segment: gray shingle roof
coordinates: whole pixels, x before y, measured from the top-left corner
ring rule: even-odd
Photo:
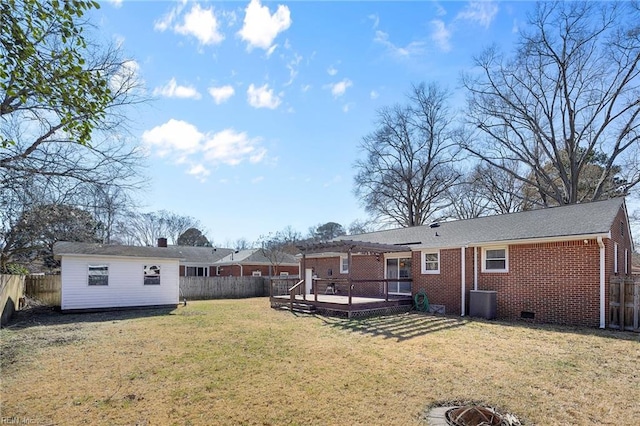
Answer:
[[[237,252],[230,253],[223,258],[214,263],[224,265],[243,263],[241,264],[270,264],[272,263],[270,259],[264,255],[261,249],[248,249],[246,250],[240,250]],[[296,257],[287,253],[281,252],[277,255],[278,264],[282,265],[291,264],[297,265],[299,262]]]
[[[103,256],[126,257],[160,258],[167,259],[182,259],[183,257],[180,253],[163,248],[157,247],[145,247],[117,245],[108,245],[91,243],[71,242],[60,241],[54,244],[53,251],[56,257],[64,255],[82,255]]]
[[[233,249],[225,248],[199,247],[183,246],[169,246],[165,249],[180,254],[185,263],[200,263],[209,265],[221,259],[234,251]]]
[[[204,247],[177,246],[159,247],[149,247],[118,245],[108,245],[91,243],[65,242],[60,241],[54,245],[54,255],[58,256],[66,254],[83,255],[95,255],[125,257],[151,257],[156,258],[179,259],[187,263],[200,263],[209,265],[222,258],[226,255],[233,252],[233,249]]]
[[[396,229],[339,237],[334,240],[351,240],[389,244],[399,244],[408,245],[415,249],[424,248],[438,248],[470,246],[489,243],[512,242],[520,240],[561,238],[572,236],[580,237],[592,235],[602,235],[608,233],[619,210],[624,204],[624,198],[614,198],[608,200],[528,211],[456,221],[441,222],[438,227],[433,228],[428,225]]]

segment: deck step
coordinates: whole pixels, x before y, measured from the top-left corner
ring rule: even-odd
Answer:
[[[295,312],[303,313],[312,314],[316,312],[316,306],[312,304],[298,302],[294,302],[296,303],[293,303],[293,307],[292,311]],[[291,305],[288,305],[284,307],[287,309],[291,309]]]

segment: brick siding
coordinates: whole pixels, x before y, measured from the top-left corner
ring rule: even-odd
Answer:
[[[477,247],[478,290],[497,290],[497,315],[499,319],[513,320],[521,318],[523,312],[533,313],[535,322],[596,327],[600,326],[600,248],[596,239],[513,245],[508,246],[508,272],[482,272],[482,247]],[[440,274],[421,274],[422,253],[417,251],[412,252],[412,294],[424,289],[431,304],[444,305],[448,314],[461,315],[461,248],[440,249]],[[611,238],[605,238],[605,320],[608,321],[609,298],[609,281],[614,275],[614,244],[618,243],[618,275],[625,275],[625,250],[628,250],[627,271],[631,274],[631,238],[625,212],[621,208],[610,230]],[[363,255],[353,255],[352,260],[352,279],[384,279],[384,262],[383,256]],[[312,268],[320,278],[347,278],[348,274],[340,274],[340,257],[306,258],[306,268]],[[468,312],[470,292],[474,287],[474,247],[465,249],[465,311]]]

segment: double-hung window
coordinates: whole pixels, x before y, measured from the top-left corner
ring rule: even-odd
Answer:
[[[508,249],[505,247],[495,247],[490,248],[483,248],[483,255],[482,272],[508,272]]]
[[[348,256],[341,256],[340,261],[340,273],[343,274],[347,274],[349,271],[349,260]]]
[[[100,265],[88,265],[88,286],[108,286],[108,272],[109,266],[105,264]]]
[[[422,274],[440,274],[440,268],[439,251],[422,251]]]

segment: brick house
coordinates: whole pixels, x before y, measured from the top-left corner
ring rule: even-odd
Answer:
[[[284,252],[274,252],[269,256],[265,255],[262,249],[247,249],[233,251],[217,261],[213,265],[216,270],[216,275],[221,276],[272,276],[293,275],[297,276],[299,273],[299,261],[297,257]]]
[[[233,249],[223,248],[201,247],[177,246],[168,246],[167,249],[177,254],[181,255],[182,259],[180,263],[179,272],[179,277],[188,276],[197,276],[202,277],[215,276],[217,271],[215,263],[234,251]]]
[[[403,246],[409,250],[374,254],[350,252],[348,247],[341,253],[313,253],[307,249],[303,267],[324,282],[332,279],[365,277],[400,281],[389,281],[388,294],[412,296],[423,290],[432,304],[442,306],[446,314],[468,315],[470,291],[496,291],[497,318],[504,319],[528,318],[538,322],[587,326],[604,328],[608,325],[609,281],[612,277],[631,274],[633,246],[626,205],[623,197],[602,201],[463,220],[339,237],[332,244],[343,242],[346,247],[355,242]]]

